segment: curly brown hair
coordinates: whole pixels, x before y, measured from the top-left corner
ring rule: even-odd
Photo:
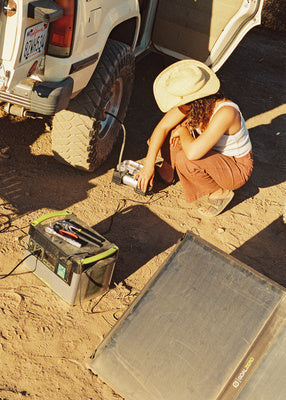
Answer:
[[[192,129],[199,128],[202,132],[206,129],[214,109],[216,101],[225,98],[223,93],[220,89],[217,93],[210,95],[206,97],[195,100],[187,104],[190,107],[188,111],[188,117],[190,121],[190,125]]]

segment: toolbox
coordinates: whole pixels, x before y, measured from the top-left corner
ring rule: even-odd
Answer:
[[[71,305],[78,304],[87,299],[101,295],[108,290],[118,255],[118,248],[115,244],[111,243],[101,235],[91,228],[69,211],[60,211],[44,215],[31,223],[25,253],[24,265],[64,300]]]

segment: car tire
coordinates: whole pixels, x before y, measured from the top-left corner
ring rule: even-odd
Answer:
[[[71,100],[68,109],[59,112],[53,117],[52,140],[52,148],[55,158],[61,162],[86,171],[94,171],[107,159],[117,139],[121,126],[120,121],[124,121],[133,87],[135,63],[134,55],[130,47],[123,43],[109,39],[94,73],[87,86],[75,98]],[[102,110],[106,111],[110,114],[104,114]]]

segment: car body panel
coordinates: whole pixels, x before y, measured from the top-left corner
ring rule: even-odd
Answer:
[[[247,32],[254,26],[260,23],[263,0],[175,0],[102,0],[76,1],[73,41],[70,55],[63,57],[49,55],[46,50],[48,38],[47,31],[49,24],[30,17],[28,12],[30,0],[7,0],[0,3],[2,8],[0,15],[0,101],[19,105],[29,109],[30,99],[33,86],[39,82],[58,82],[60,87],[63,81],[69,77],[73,80],[72,97],[76,96],[88,83],[99,61],[108,39],[115,28],[122,27],[129,28],[124,22],[135,21],[134,28],[129,38],[135,57],[151,48],[179,59],[193,58],[204,62],[217,72]],[[35,70],[30,71],[37,62]],[[73,68],[79,65],[85,68]]]
[[[134,47],[139,32],[140,18],[139,8],[137,0],[122,0],[119,2],[116,0],[100,0],[78,1],[77,6],[74,37],[71,56],[64,58],[50,56],[43,51],[37,54],[25,61],[22,56],[24,50],[23,47],[25,43],[25,32],[29,27],[39,25],[40,21],[28,17],[28,5],[32,0],[15,0],[17,7],[16,12],[11,18],[1,12],[0,22],[0,32],[2,40],[0,43],[0,87],[13,91],[13,89],[18,83],[26,80],[29,71],[36,60],[41,68],[41,73],[32,75],[34,80],[59,82],[66,78],[70,73],[71,65],[97,53],[101,54],[112,29],[119,24],[127,19],[136,18],[138,26],[134,36]],[[74,90],[77,91],[85,87],[97,64],[96,63],[83,73],[77,73],[74,80],[75,84]]]
[[[217,71],[230,55],[231,53],[248,31],[254,26],[260,24],[263,0],[208,0],[204,1],[194,0],[177,0],[175,8],[169,0],[160,0],[157,7],[153,30],[151,39],[154,47],[159,51],[179,59],[186,58],[193,58],[207,63],[213,70]]]

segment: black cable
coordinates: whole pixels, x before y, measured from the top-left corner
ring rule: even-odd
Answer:
[[[147,201],[141,201],[128,198],[120,199],[118,203],[117,207],[115,211],[110,217],[110,222],[108,227],[105,231],[100,233],[100,234],[104,236],[106,234],[110,232],[113,224],[114,218],[116,215],[122,213],[126,207],[126,202],[128,201],[132,202],[136,204],[145,205],[149,205],[163,198],[168,196],[168,194],[166,191],[162,191],[158,197],[154,198],[154,194],[151,195]],[[123,202],[123,204],[120,208],[120,202]]]
[[[10,215],[8,215],[1,213],[0,216],[0,233],[3,233],[7,231],[12,225],[12,221]],[[4,219],[3,223],[2,220],[2,219]]]
[[[23,227],[19,227],[13,223],[19,218],[16,218],[12,219],[13,216],[17,215],[17,213],[12,207],[9,203],[2,203],[1,205],[0,203],[0,207],[2,207],[6,210],[13,212],[9,214],[0,213],[0,233],[3,233],[9,230],[10,232],[14,232],[18,230],[22,231],[26,236],[27,234],[22,230],[30,226],[30,224],[27,225]],[[14,228],[12,231],[10,228]]]
[[[79,290],[79,304],[82,311],[87,314],[103,314],[107,312],[119,311],[123,310],[121,308],[117,308],[102,310],[94,310],[95,308],[100,302],[109,292],[109,290],[107,290],[103,293],[101,295],[95,305],[93,305],[91,311],[87,310],[84,309],[82,302],[83,298],[82,300],[82,276],[84,272],[82,269],[82,264],[80,264],[80,271]]]
[[[118,117],[111,113],[105,110],[103,110],[104,113],[111,116],[119,122],[122,127],[123,123]]]
[[[122,158],[125,146],[126,140],[126,131],[125,127],[123,123],[118,117],[111,113],[107,111],[103,110],[104,113],[111,116],[112,117],[120,123],[123,133],[123,138],[121,147],[120,152],[118,163],[118,171],[121,172],[121,168]]]
[[[33,255],[40,254],[41,250],[35,250],[35,251],[31,253],[22,259],[9,273],[5,274],[1,274],[0,276],[0,280],[4,279],[10,276],[26,259]],[[32,271],[27,272],[30,273],[34,271]]]
[[[102,233],[100,234],[104,236],[105,234],[109,233],[113,224],[113,221],[115,216],[123,211],[126,205],[126,199],[120,199],[118,203],[117,207],[114,213],[110,216],[110,220],[109,227]],[[120,202],[123,201],[124,205],[120,207]]]
[[[2,203],[1,206],[2,207],[7,210],[10,211],[12,211],[14,215],[15,213],[16,215],[16,211],[11,204],[7,202],[8,203]]]

